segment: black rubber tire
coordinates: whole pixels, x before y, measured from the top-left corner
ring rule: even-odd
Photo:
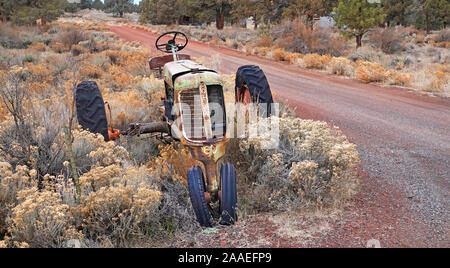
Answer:
[[[267,104],[267,114],[265,113],[261,116],[267,117],[273,114],[272,107],[273,102],[273,98],[269,83],[263,71],[260,67],[253,65],[246,65],[239,68],[236,75],[236,79],[235,88],[241,88],[244,84],[248,86],[252,98],[253,104],[258,102],[262,104]]]
[[[108,129],[108,125],[104,101],[98,86],[96,82],[90,81],[84,81],[77,86],[76,95],[76,102],[77,116],[79,124],[85,129],[90,131],[93,133],[98,133],[104,135],[105,141],[109,141]]]
[[[190,197],[192,205],[198,221],[202,227],[213,227],[213,222],[210,210],[206,202],[204,186],[203,174],[201,168],[196,166],[188,170],[188,184]]]
[[[221,170],[221,192],[222,190],[221,199],[221,218],[220,225],[232,225],[236,223],[238,219],[237,212],[237,195],[236,172],[235,167],[231,164],[227,163],[222,165]]]

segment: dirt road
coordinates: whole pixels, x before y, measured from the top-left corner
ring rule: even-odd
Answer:
[[[329,236],[344,236],[348,239],[327,237],[337,246],[363,246],[366,239],[381,239],[386,246],[450,246],[449,228],[450,158],[450,99],[421,95],[404,89],[367,85],[354,81],[307,70],[287,64],[245,54],[229,49],[213,47],[197,42],[192,42],[183,52],[196,57],[207,57],[214,56],[220,60],[219,72],[227,74],[235,73],[239,66],[249,64],[259,65],[265,72],[277,99],[287,100],[292,106],[296,107],[298,116],[305,119],[323,120],[340,127],[353,143],[357,144],[362,161],[362,179],[364,192],[355,197],[353,209],[358,216],[349,216],[340,222],[341,228],[335,226]],[[123,26],[111,26],[111,31],[127,41],[138,41],[152,49],[157,36],[148,32]],[[357,231],[345,225],[360,221]],[[330,244],[318,241],[316,247]]]

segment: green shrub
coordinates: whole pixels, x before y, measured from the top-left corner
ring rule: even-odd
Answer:
[[[31,54],[26,54],[22,61],[22,63],[31,63],[35,64],[40,62],[40,58],[38,56]]]

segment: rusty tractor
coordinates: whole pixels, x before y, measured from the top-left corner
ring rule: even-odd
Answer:
[[[187,147],[192,157],[199,164],[189,169],[187,176],[190,197],[195,214],[200,225],[204,227],[210,227],[214,225],[216,217],[220,217],[220,225],[232,225],[238,220],[237,209],[236,169],[232,164],[221,161],[226,152],[227,134],[227,120],[222,80],[217,72],[192,61],[189,55],[177,53],[186,47],[189,41],[186,35],[180,32],[169,32],[160,36],[156,42],[156,47],[159,51],[170,54],[156,57],[149,60],[150,69],[163,77],[165,85],[165,96],[161,110],[163,116],[162,122],[148,123],[136,123],[130,124],[127,130],[117,130],[108,126],[105,103],[96,83],[91,81],[82,82],[77,88],[76,95],[76,103],[78,122],[83,128],[103,135],[106,141],[113,141],[119,139],[123,135],[133,136],[147,134],[151,134],[159,138],[179,141]],[[239,67],[236,78],[236,102],[246,104],[257,102],[271,104],[273,100],[269,85],[263,71],[257,66],[250,65]],[[268,105],[265,115],[270,115],[270,105]]]

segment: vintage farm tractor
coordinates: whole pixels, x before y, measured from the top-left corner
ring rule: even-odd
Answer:
[[[237,201],[236,170],[232,164],[220,161],[226,152],[227,134],[227,120],[222,80],[217,72],[190,60],[190,56],[177,53],[186,47],[189,41],[186,35],[180,32],[170,32],[160,36],[156,42],[156,47],[159,51],[172,54],[155,57],[149,60],[150,69],[163,77],[165,84],[165,96],[161,109],[163,121],[154,123],[136,123],[130,124],[127,130],[116,130],[109,127],[106,112],[105,103],[96,82],[85,81],[78,85],[76,96],[77,115],[79,124],[84,128],[96,133],[102,134],[107,141],[119,139],[121,135],[132,136],[146,134],[153,134],[158,137],[179,141],[187,147],[193,159],[197,161],[198,165],[190,168],[187,175],[190,197],[198,222],[205,227],[209,227],[214,224],[213,215],[220,217],[220,224],[227,225],[234,224],[237,220]],[[248,65],[239,68],[236,79],[236,102],[247,104],[257,102],[271,104],[273,100],[269,85],[263,72],[258,66]],[[271,115],[268,108],[266,115]]]

